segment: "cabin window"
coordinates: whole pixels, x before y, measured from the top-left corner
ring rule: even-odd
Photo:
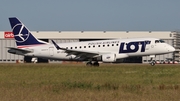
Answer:
[[[74,48],[77,49],[77,47]]]
[[[155,40],[155,43],[159,43],[159,40]]]
[[[114,44],[111,45],[114,46]]]
[[[100,47],[100,45],[97,46]]]
[[[83,47],[86,48],[86,46]]]
[[[102,46],[105,47],[105,45]]]
[[[74,49],[72,47],[69,49]]]
[[[65,48],[68,49],[68,47]]]
[[[161,42],[159,43],[164,43],[166,42],[162,40],[158,40]]]
[[[109,43],[107,46],[109,47]]]
[[[116,44],[116,46],[119,46],[119,44]]]
[[[82,46],[78,47],[81,48],[81,47]]]
[[[90,45],[89,48],[91,47]]]
[[[94,44],[93,49],[95,46]]]

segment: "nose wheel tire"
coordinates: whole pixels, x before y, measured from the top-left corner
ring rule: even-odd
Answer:
[[[149,64],[152,66],[156,65],[155,64],[155,61],[153,61]]]
[[[151,66],[154,66],[156,64],[153,62],[152,61]]]

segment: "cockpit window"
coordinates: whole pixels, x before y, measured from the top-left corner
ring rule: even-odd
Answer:
[[[155,43],[159,43],[159,40],[155,40]]]
[[[159,43],[164,43],[166,42],[162,40],[158,40],[161,42]]]
[[[165,41],[161,40],[155,40],[155,43],[165,43]]]

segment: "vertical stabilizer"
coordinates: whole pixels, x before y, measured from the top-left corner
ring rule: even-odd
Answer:
[[[15,17],[10,17],[12,18],[9,18],[10,23],[12,30],[12,31],[14,35],[14,37],[16,41],[17,46],[19,47],[27,45],[35,45],[46,44],[46,42],[39,40],[32,35],[31,33],[23,23]]]

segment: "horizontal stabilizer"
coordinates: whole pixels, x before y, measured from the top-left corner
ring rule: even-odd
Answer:
[[[5,47],[9,49],[8,52],[14,54],[22,55],[33,52],[32,50],[22,49],[11,47]]]

